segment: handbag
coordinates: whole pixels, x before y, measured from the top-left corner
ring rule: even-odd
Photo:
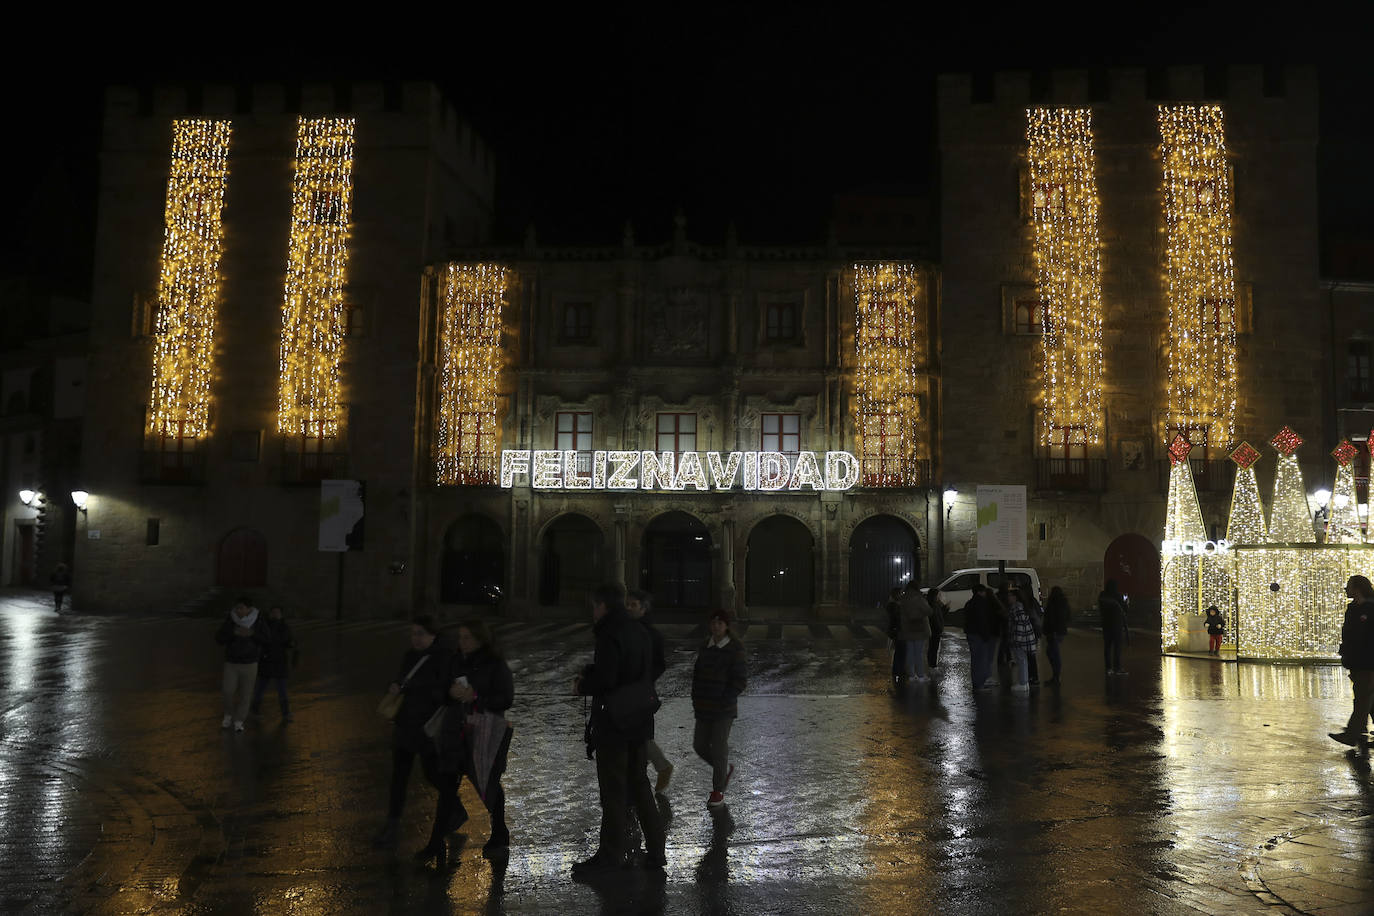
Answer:
[[[437,739],[442,732],[446,714],[449,708],[446,704],[438,708],[426,721],[422,727],[424,734],[433,741]]]
[[[404,700],[404,688],[428,659],[429,655],[423,655],[406,676],[403,680],[397,693],[393,694],[389,692],[382,698],[378,705],[377,710],[378,715],[387,720],[394,720],[399,711]]]

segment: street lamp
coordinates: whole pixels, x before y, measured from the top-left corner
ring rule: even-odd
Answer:
[[[87,512],[87,502],[90,494],[84,490],[73,490],[71,493],[71,498],[77,509],[83,513]]]
[[[37,491],[30,489],[21,489],[18,494],[21,501],[25,506],[32,506],[35,500],[39,495]]]

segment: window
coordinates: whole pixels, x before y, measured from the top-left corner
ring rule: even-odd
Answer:
[[[1374,354],[1374,343],[1367,340],[1352,340],[1347,343],[1347,381],[1350,399],[1356,401],[1365,401],[1374,400],[1374,380],[1371,376],[1371,358]]]
[[[943,584],[942,591],[971,591],[976,585],[980,584],[980,578],[978,573],[967,573]]]
[[[903,452],[904,428],[902,416],[890,414],[874,414],[862,418],[862,481],[865,486],[903,486],[908,456]]]
[[[1205,298],[1201,300],[1203,322],[1211,325],[1212,330],[1218,333],[1233,330],[1235,325],[1236,301],[1231,298]]]
[[[361,306],[346,303],[343,307],[343,329],[345,337],[357,337],[363,334],[365,326],[365,309]]]
[[[657,452],[670,451],[674,452],[695,451],[697,447],[696,442],[697,416],[693,413],[659,413],[657,417]]]
[[[1056,212],[1063,213],[1065,209],[1067,195],[1063,186],[1055,183],[1037,182],[1032,191],[1032,206],[1038,216]]]
[[[579,473],[590,473],[591,467],[592,437],[592,412],[558,412],[556,416],[556,448],[560,451],[574,450],[578,452],[577,461],[577,469]]]
[[[567,342],[590,342],[593,338],[594,307],[592,302],[568,302],[563,305],[562,322],[560,328],[560,340]]]
[[[877,340],[892,346],[899,346],[903,343],[900,338],[901,318],[899,313],[900,305],[894,301],[879,300],[871,303],[864,314],[862,331],[865,338]]]
[[[1047,312],[1044,301],[1033,298],[1016,298],[1014,302],[1013,310],[1014,332],[1021,335],[1039,335],[1045,330],[1044,325]]]
[[[160,541],[160,519],[156,518],[147,518],[145,542],[146,546],[157,546]]]
[[[1182,433],[1193,446],[1189,454],[1189,462],[1195,466],[1208,464],[1211,459],[1209,437],[1209,429],[1208,425],[1197,425],[1175,426],[1167,438],[1172,439],[1174,432]]]
[[[315,191],[312,196],[312,217],[314,222],[321,225],[339,225],[342,221],[342,201],[340,192],[333,190]]]
[[[767,341],[786,342],[795,341],[797,334],[796,322],[797,316],[797,310],[794,303],[780,302],[767,304],[765,312],[765,337]]]
[[[761,415],[761,450],[794,455],[800,452],[800,415],[795,413],[766,413]]]

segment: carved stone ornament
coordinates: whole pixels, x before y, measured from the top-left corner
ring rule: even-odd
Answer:
[[[648,297],[646,304],[649,317],[646,323],[647,351],[650,356],[669,357],[690,357],[706,355],[708,343],[709,304],[703,291],[686,288],[676,288]]]

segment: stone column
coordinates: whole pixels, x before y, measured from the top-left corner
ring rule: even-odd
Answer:
[[[731,518],[723,521],[721,527],[722,584],[721,593],[722,607],[734,613],[739,610],[736,603],[737,597],[735,551],[734,522]]]
[[[626,567],[626,560],[627,520],[617,517],[613,524],[613,548],[612,565],[610,571],[610,581],[629,583]]]

